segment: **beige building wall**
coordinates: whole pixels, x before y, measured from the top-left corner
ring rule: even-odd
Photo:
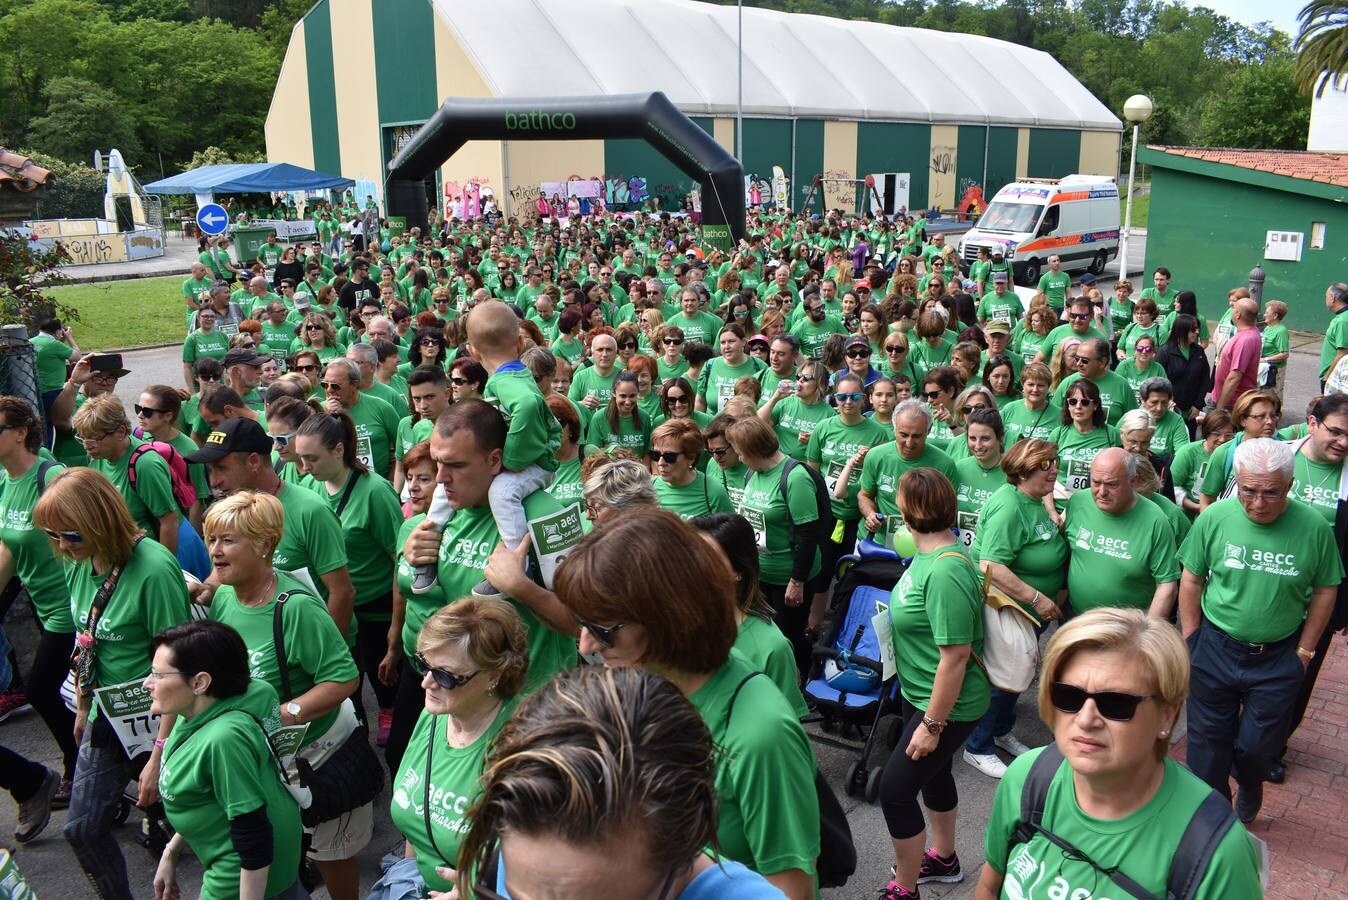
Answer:
[[[934,205],[944,209],[954,208],[956,200],[956,178],[958,138],[959,128],[954,125],[932,125],[931,130],[929,158],[934,158],[938,154],[948,154],[952,163],[945,172],[934,171],[930,172],[928,206]]]
[[[733,155],[735,151],[735,120],[728,118],[714,118],[713,137],[723,148]]]
[[[1016,180],[1024,179],[1028,173],[1028,161],[1030,137],[1030,128],[1018,128],[1018,134],[1015,171]]]
[[[285,162],[311,169],[315,167],[312,131],[308,126],[310,115],[305,29],[302,21],[293,28],[288,49],[283,62],[264,127],[267,158],[269,162]],[[304,127],[296,127],[296,123],[304,123]]]
[[[823,176],[837,178],[856,178],[856,167],[858,136],[856,121],[824,121]],[[825,189],[826,208],[853,208],[855,191],[851,185]]]
[[[1083,131],[1081,137],[1079,164],[1077,172],[1084,174],[1104,175],[1114,177],[1119,173],[1119,154],[1122,134],[1117,132]]]
[[[335,91],[342,176],[359,180],[370,180],[382,186],[384,180],[380,130],[378,126],[375,64],[373,52],[341,54],[334,67]],[[329,0],[333,48],[354,47],[371,47],[373,29],[371,0]]]
[[[437,13],[434,20],[434,32],[437,95],[441,98],[452,96],[487,98],[494,95],[485,80],[462,49],[453,33]],[[492,188],[499,201],[504,201],[505,189],[502,142],[478,140],[467,143],[441,165],[441,203],[444,197],[444,186],[454,184],[465,185],[474,181]]]
[[[600,140],[576,141],[518,141],[504,142],[508,176],[506,213],[521,216],[531,210],[541,182],[563,180],[575,175],[584,180],[604,177],[604,142]]]

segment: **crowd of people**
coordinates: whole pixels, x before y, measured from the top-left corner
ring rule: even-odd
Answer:
[[[1161,896],[1180,880],[1191,897],[1259,897],[1259,859],[1244,827],[1259,816],[1264,782],[1288,778],[1286,752],[1334,633],[1348,625],[1343,602],[1348,396],[1329,391],[1283,429],[1287,304],[1235,289],[1214,329],[1163,266],[1136,296],[1125,278],[1109,294],[1055,257],[1027,300],[999,252],[962,258],[923,217],[750,215],[748,239],[730,253],[705,245],[684,217],[599,215],[563,225],[542,219],[441,220],[431,229],[268,246],[248,270],[229,263],[227,238],[207,247],[181,288],[187,323],[181,385],[142,384],[130,415],[117,391],[131,375],[117,354],[82,353],[68,329],[48,320],[35,337],[40,406],[0,396],[0,579],[29,599],[40,628],[33,662],[0,698],[0,718],[32,707],[62,752],[55,770],[0,748],[0,781],[19,805],[17,841],[27,844],[66,806],[65,837],[101,897],[135,896],[112,826],[128,782],[142,808],[160,804],[174,831],[153,879],[156,898],[178,897],[177,860],[188,849],[203,865],[202,897],[303,898],[309,863],[332,897],[816,897],[831,849],[820,833],[827,795],[805,727],[815,650],[848,599],[832,596],[840,560],[862,550],[903,560],[888,612],[903,731],[884,766],[879,795],[895,856],[892,872],[854,875],[893,900],[966,877],[954,848],[958,828],[986,830],[978,897]],[[986,606],[994,594],[1045,635],[1037,703],[1055,742],[1033,749],[1017,733],[1018,692],[989,675]],[[356,861],[384,804],[406,845],[364,896]],[[959,822],[955,761],[1000,781],[988,822]],[[1321,381],[1348,359],[1348,286],[1333,284]],[[1187,769],[1168,754],[1187,729]]]

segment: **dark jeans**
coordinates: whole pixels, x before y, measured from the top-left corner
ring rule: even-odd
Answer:
[[[986,713],[969,735],[967,742],[967,748],[970,753],[978,755],[990,755],[995,753],[994,738],[1010,733],[1016,721],[1016,705],[1020,695],[992,688],[990,705]]]
[[[424,705],[425,694],[421,684],[421,677],[417,675],[408,661],[404,659],[400,670],[393,707],[393,720],[388,740],[384,748],[385,757],[391,773],[396,774]]]
[[[91,722],[79,751],[67,821],[64,834],[82,868],[104,900],[134,900],[129,884],[126,863],[113,832],[115,811],[129,782],[138,775],[140,767],[129,760],[111,730]]]
[[[1276,759],[1290,732],[1297,695],[1304,679],[1303,668],[1295,650],[1300,630],[1273,644],[1249,645],[1230,637],[1205,619],[1188,643],[1191,656],[1191,689],[1187,707],[1188,721],[1187,766],[1222,796],[1230,798],[1229,779],[1234,765],[1238,785],[1254,786],[1264,781],[1269,764]]]
[[[40,638],[27,681],[28,701],[39,714],[62,752],[65,777],[73,777],[78,750],[73,735],[75,718],[61,698],[60,689],[69,669],[69,661],[74,639],[73,633],[48,632],[38,624]]]
[[[925,821],[916,799],[920,791],[925,807],[935,812],[948,812],[958,806],[958,793],[951,769],[953,758],[975,726],[975,722],[948,722],[932,752],[918,760],[909,759],[905,751],[926,714],[903,699],[900,710],[905,723],[901,738],[889,756],[884,768],[880,784],[881,806],[891,838],[899,840],[910,838],[925,831]]]
[[[45,424],[44,433],[44,445],[50,450],[54,444],[55,430],[50,424],[51,420],[51,410],[55,400],[61,394],[61,387],[51,391],[43,392],[40,399],[42,407],[42,419]]]
[[[356,608],[353,623],[357,630],[354,652],[356,662],[364,677],[365,682],[370,685],[380,709],[391,709],[394,703],[396,688],[382,684],[378,677],[378,668],[387,651],[387,640],[391,611],[391,592]],[[358,694],[353,700],[357,706],[361,705]]]
[[[45,766],[30,760],[4,746],[0,746],[0,788],[8,791],[17,803],[24,803],[37,793],[47,772]]]

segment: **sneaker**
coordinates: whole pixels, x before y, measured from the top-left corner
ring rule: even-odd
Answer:
[[[0,722],[4,721],[13,715],[24,713],[32,710],[31,706],[25,692],[21,690],[11,690],[0,693]]]
[[[1002,778],[1006,771],[1006,765],[994,754],[975,754],[966,749],[963,752],[963,758],[965,762],[982,773],[992,778],[998,779]]]
[[[438,566],[434,564],[427,564],[414,567],[414,575],[411,587],[413,593],[419,595],[426,593],[436,586],[438,579]]]
[[[878,900],[919,900],[920,896],[918,891],[915,889],[911,891],[903,887],[896,880],[890,880],[886,886],[878,891]]]
[[[490,599],[505,599],[505,596],[494,586],[484,579],[474,587],[471,592],[472,596],[479,598]]]
[[[948,859],[943,859],[936,854],[934,850],[928,849],[924,853],[917,882],[918,886],[925,883],[940,883],[951,884],[961,882],[964,878],[957,853],[953,853]]]
[[[52,800],[60,784],[60,774],[46,768],[44,777],[38,790],[30,799],[19,804],[14,837],[18,843],[24,844],[36,839],[50,821],[52,809]]]
[[[380,709],[378,712],[378,719],[376,741],[377,746],[382,747],[387,745],[393,719],[393,711],[390,709]]]
[[[1007,734],[994,738],[994,744],[1014,757],[1030,752],[1031,748],[1026,745],[1011,733],[1009,731]]]
[[[1239,785],[1235,805],[1236,813],[1241,822],[1248,825],[1254,821],[1258,814],[1262,805],[1263,795],[1262,783],[1256,783],[1252,785]]]
[[[63,776],[57,791],[53,798],[52,805],[53,810],[63,810],[68,808],[70,802],[72,789],[72,778],[68,776]]]

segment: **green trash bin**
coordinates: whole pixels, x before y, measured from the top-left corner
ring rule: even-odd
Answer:
[[[239,265],[245,267],[251,265],[258,257],[258,251],[261,245],[266,243],[271,232],[271,228],[258,228],[245,225],[236,228],[233,233],[236,255]]]

